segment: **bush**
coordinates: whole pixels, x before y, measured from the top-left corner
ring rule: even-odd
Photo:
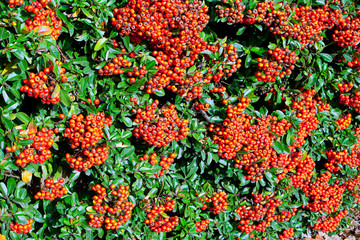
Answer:
[[[313,229],[335,234],[349,226],[353,209],[359,207],[360,163],[359,119],[360,99],[360,47],[360,8],[351,0],[279,1],[225,0],[221,1],[177,0],[86,1],[44,0],[37,2],[11,0],[0,2],[1,121],[0,149],[0,239],[115,239],[119,237],[129,239],[273,239],[302,238]]]

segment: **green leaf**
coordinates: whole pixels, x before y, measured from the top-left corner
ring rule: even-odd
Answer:
[[[332,62],[333,58],[330,54],[324,53],[322,53],[318,54],[322,57],[324,61],[328,62]]]
[[[61,89],[59,84],[56,84],[56,85],[53,92],[51,96],[51,98],[55,98],[59,96],[58,95],[60,94],[60,91]]]
[[[69,106],[71,103],[72,102],[70,97],[68,93],[68,91],[67,93],[64,89],[60,89],[60,97],[61,101],[64,105]]]
[[[108,38],[103,37],[99,39],[96,44],[94,48],[95,51],[98,51],[104,47],[108,39]]]
[[[11,194],[14,190],[16,187],[16,180],[13,178],[9,178],[7,182],[7,186],[9,194]]]
[[[121,152],[119,156],[122,159],[124,159],[128,157],[133,153],[134,153],[135,149],[135,147],[134,146],[131,146],[124,148]]]
[[[0,190],[2,194],[0,195],[4,196],[8,196],[8,191],[6,186],[4,182],[0,182]]]
[[[273,146],[272,146],[274,150],[278,153],[280,153],[284,152],[284,148],[281,142],[275,141],[273,141]]]
[[[125,48],[129,51],[130,51],[130,40],[129,36],[125,35],[127,36],[122,37],[124,44]]]
[[[17,114],[16,112],[16,116],[21,122],[25,123],[29,123],[31,119],[30,118],[27,114],[22,112],[18,112]]]
[[[19,144],[25,146],[25,145],[29,145],[33,143],[33,140],[31,139],[23,139],[19,141]]]
[[[13,216],[15,217],[15,221],[20,224],[22,224],[22,225],[27,223],[28,221],[27,219],[24,215],[16,214]]]
[[[238,36],[242,35],[246,29],[246,27],[244,26],[240,28],[239,28],[236,34]]]

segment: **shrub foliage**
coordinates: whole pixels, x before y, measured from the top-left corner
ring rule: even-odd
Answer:
[[[0,114],[0,239],[175,239],[276,239],[301,238],[315,229],[334,234],[348,226],[353,209],[360,205],[360,128],[359,123],[360,97],[360,7],[352,0],[268,0],[264,1],[242,0],[132,0],[128,1],[80,0],[42,0],[38,1],[9,0],[0,2]]]

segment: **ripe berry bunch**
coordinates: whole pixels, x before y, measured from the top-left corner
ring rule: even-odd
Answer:
[[[31,162],[37,164],[41,164],[50,159],[51,157],[51,151],[48,149],[52,147],[54,141],[53,136],[55,131],[51,130],[48,130],[42,127],[41,130],[37,132],[28,133],[27,138],[33,140],[33,143],[24,149],[16,158],[15,163],[17,166],[24,167]]]
[[[45,180],[45,187],[48,189],[42,189],[41,192],[36,193],[34,197],[36,199],[47,199],[51,201],[57,199],[55,198],[59,198],[68,193],[68,190],[60,184],[62,184],[64,183],[64,179],[60,179],[56,182],[54,182],[54,180],[49,178]]]
[[[327,151],[327,161],[324,166],[328,170],[333,173],[342,169],[339,165],[345,166],[347,165],[351,167],[359,167],[360,165],[360,128],[356,128],[356,133],[353,135],[358,138],[357,142],[353,148],[349,151],[348,149],[338,152],[331,150]]]
[[[106,229],[118,230],[119,227],[124,224],[130,219],[132,210],[135,206],[135,204],[127,201],[129,194],[129,186],[120,186],[117,190],[115,185],[110,185],[110,189],[108,190],[104,187],[98,184],[91,188],[99,194],[94,196],[93,197],[93,207],[99,216],[91,214],[89,216],[91,220],[89,222],[89,226],[96,228],[101,228],[104,223]]]
[[[252,196],[254,200],[255,203],[260,203],[265,200],[265,199],[262,194],[256,194],[258,195],[252,194]]]
[[[148,206],[146,210],[147,214],[147,218],[144,222],[149,226],[150,226],[151,230],[155,232],[170,232],[177,224],[178,226],[179,221],[178,217],[174,216],[168,216],[164,213],[167,212],[172,211],[175,206],[176,202],[175,200],[171,200],[171,198],[167,196],[165,203],[158,206],[153,205],[155,206],[152,207]]]
[[[136,110],[136,117],[134,121],[139,124],[137,128],[134,129],[134,136],[142,139],[149,144],[157,147],[166,146],[173,141],[179,141],[185,137],[186,137],[189,130],[188,126],[189,122],[187,119],[183,120],[178,117],[177,112],[174,105],[169,105],[168,107],[164,107],[158,110],[158,101],[156,100],[151,104],[146,106],[144,110],[140,109]]]
[[[168,170],[171,163],[173,163],[176,155],[175,153],[170,153],[169,157],[163,156],[161,158],[159,164],[162,168],[159,174],[155,174],[156,177],[164,176],[165,172],[165,170]],[[157,155],[154,151],[150,156],[150,158],[149,157],[149,155],[145,154],[144,156],[139,158],[140,160],[145,161],[147,160],[150,159],[150,165],[154,165],[158,163]]]
[[[353,88],[353,84],[351,83],[346,84],[340,83],[338,84],[337,84],[340,93],[344,93],[348,92]]]
[[[357,45],[360,40],[359,30],[360,28],[360,21],[358,17],[354,17],[350,15],[351,16],[348,16],[343,18],[339,18],[336,24],[337,29],[334,32],[332,36],[334,41],[337,42],[338,46],[345,48],[351,46],[356,48],[359,49]],[[355,13],[359,14],[359,10]]]
[[[80,147],[83,149],[92,147],[96,145],[102,138],[104,134],[102,130],[106,125],[111,126],[112,122],[111,117],[105,118],[105,113],[99,111],[96,115],[91,113],[85,117],[81,114],[77,115],[74,113],[69,121],[69,128],[65,129],[64,137],[69,138],[71,143],[71,148],[74,149]]]
[[[328,181],[330,180],[331,174],[328,170],[320,175],[315,181],[310,183],[307,187],[303,188],[306,196],[310,198],[310,202],[304,207],[310,211],[319,212],[324,212],[329,213],[337,211],[339,207],[342,203],[342,195],[345,190],[345,185],[339,185],[337,184],[333,185],[329,185]]]
[[[51,1],[52,0],[42,0],[38,1],[35,1],[31,2],[31,4],[27,6],[24,7],[26,11],[30,12],[31,13],[35,13],[33,14],[39,15],[41,9],[45,8]]]
[[[239,215],[240,219],[238,227],[241,232],[249,233],[254,230],[259,232],[263,232],[270,226],[271,222],[277,219],[277,216],[274,214],[276,210],[283,202],[279,199],[271,199],[268,195],[266,198],[266,203],[257,205],[252,207],[248,207],[245,205],[240,206],[236,209],[236,213]]]
[[[294,216],[295,216],[297,209],[295,208],[294,207],[293,212],[287,211],[282,211],[278,217],[277,215],[277,221],[280,222],[286,222],[290,221],[290,219]]]
[[[210,104],[209,103],[201,104],[200,102],[196,102],[194,103],[194,107],[197,111],[198,110],[208,111],[210,107]]]
[[[342,104],[350,107],[354,107],[356,112],[359,113],[360,105],[360,92],[356,92],[350,95],[340,94],[340,101],[339,99],[340,104]]]
[[[340,11],[333,10],[326,5],[313,10],[311,6],[295,6],[291,7],[288,5],[283,5],[281,10],[276,10],[274,9],[268,13],[264,22],[266,27],[270,27],[270,31],[274,34],[279,35],[286,37],[290,37],[297,40],[304,45],[301,46],[303,47],[307,44],[314,44],[314,41],[318,41],[324,38],[320,35],[324,29],[331,28],[334,23],[334,19],[341,17]],[[293,11],[296,14],[291,18],[300,22],[296,24],[292,24],[289,20],[291,20],[290,16]]]
[[[14,8],[16,6],[21,6],[23,4],[23,0],[9,0],[8,3],[10,8]]]
[[[219,93],[221,96],[225,91],[226,93],[226,87],[224,86],[220,87],[215,87],[211,89],[210,88],[210,93]]]
[[[104,144],[103,146],[85,149],[84,151],[80,152],[80,151],[75,154],[75,155],[79,155],[80,153],[84,154],[76,157],[72,157],[68,152],[66,155],[66,159],[71,168],[72,168],[77,171],[86,171],[95,165],[100,165],[104,163],[105,163],[108,158],[108,149]]]
[[[32,229],[32,225],[33,221],[32,219],[28,219],[28,222],[27,223],[23,225],[18,223],[15,223],[15,224],[12,222],[9,223],[9,228],[13,231],[17,233],[27,233]]]
[[[350,113],[348,114],[342,118],[338,119],[336,122],[342,130],[347,128],[351,123],[352,117],[351,119],[352,115]],[[336,128],[338,130],[339,130],[337,126]]]
[[[42,71],[40,71],[37,75],[34,73],[30,73],[27,79],[24,79],[23,81],[25,85],[20,87],[20,91],[27,93],[28,97],[40,98],[43,104],[57,104],[60,100],[60,93],[54,93],[55,87],[60,82],[54,78],[56,78],[54,71],[53,73],[54,68],[52,65],[50,67],[46,68]],[[62,62],[56,60],[56,64],[60,67],[61,82],[66,82],[67,78],[65,75],[66,70],[60,66],[62,66]]]
[[[202,96],[202,87],[212,76],[208,79],[197,76],[189,76],[185,71],[193,65],[201,52],[207,49],[208,45],[200,36],[199,33],[207,24],[209,17],[206,13],[208,9],[206,5],[202,5],[202,2],[197,0],[191,3],[187,1],[169,1],[171,0],[159,1],[137,0],[128,3],[125,8],[118,9],[114,9],[114,16],[111,23],[119,30],[121,35],[129,35],[132,42],[140,42],[146,39],[149,43],[150,47],[154,49],[152,54],[158,64],[154,67],[158,70],[153,77],[141,89],[146,89],[146,93],[153,93],[166,87],[170,90],[179,94],[189,100]],[[220,79],[225,72],[229,76],[240,67],[241,59],[233,60],[236,55],[236,49],[231,46],[224,46],[222,55],[225,62],[223,66],[219,67],[219,74],[214,74],[214,77]],[[237,64],[229,64],[233,66],[228,66],[227,62],[233,61]],[[173,35],[176,30],[179,34]],[[196,87],[193,85],[199,83]],[[207,69],[209,70],[214,64]],[[189,51],[188,55],[185,51]]]
[[[291,163],[287,167],[288,172],[294,171],[292,170],[295,169],[295,171],[294,175],[290,176],[289,179],[291,180],[291,184],[296,187],[299,188],[303,189],[307,187],[314,173],[315,163],[308,155],[304,156],[303,152],[299,151],[292,154],[291,159]]]
[[[28,31],[34,30],[37,32],[47,34],[51,34],[54,39],[57,40],[59,35],[63,24],[61,19],[57,18],[54,11],[50,10],[40,10],[46,7],[51,1],[49,0],[42,0],[39,2],[33,2],[29,5],[25,6],[24,9],[30,13],[35,14],[35,16],[28,18],[28,19],[24,21]]]
[[[268,52],[270,56],[270,60],[262,58],[257,59],[258,63],[258,67],[259,71],[255,73],[255,77],[256,77],[258,81],[271,82],[275,82],[277,75],[281,79],[291,74],[295,67],[294,63],[295,64],[300,57],[296,56],[296,51],[290,51],[287,47],[283,50],[277,47],[273,50],[269,50]]]
[[[211,203],[212,202],[212,198],[211,197],[207,197],[206,195],[204,196],[199,198],[200,202],[201,201],[203,205],[202,207],[198,207],[202,209],[200,210],[206,210],[208,207],[208,203]],[[199,194],[195,193],[196,196]]]
[[[343,217],[347,215],[347,210],[342,210],[344,211],[339,211],[337,215],[333,217],[329,216],[324,219],[318,219],[318,222],[314,224],[314,227],[312,228],[319,230],[323,232],[332,232],[336,230],[336,229],[339,225]]]
[[[196,230],[197,232],[206,231],[206,229],[208,226],[210,222],[209,219],[205,219],[203,220],[199,221],[201,222],[195,222],[196,228]]]
[[[101,146],[96,146],[97,144],[102,138],[104,134],[102,130],[105,126],[105,125],[110,126],[112,125],[111,117],[105,118],[105,114],[102,112],[98,112],[96,115],[91,113],[85,117],[81,114],[77,115],[74,113],[69,121],[69,128],[65,128],[64,136],[70,139],[71,147],[72,149],[81,148],[80,150],[76,152],[74,158],[67,152],[66,157],[67,161],[71,167],[78,171],[86,171],[90,168],[95,165],[99,165],[105,163],[108,157],[108,148],[104,144]]]
[[[212,124],[208,130],[216,133],[213,137],[213,142],[220,146],[218,153],[220,157],[230,160],[235,160],[235,167],[240,169],[244,168],[247,172],[246,179],[250,179],[254,181],[258,180],[263,177],[264,171],[269,170],[271,165],[277,162],[279,156],[272,147],[272,141],[277,137],[274,135],[280,136],[283,134],[290,128],[291,124],[284,119],[278,122],[276,117],[266,116],[256,119],[259,124],[251,124],[252,116],[242,113],[251,101],[244,98],[236,106],[228,105],[227,108],[227,117],[223,122],[221,127],[216,127]],[[236,154],[241,150],[247,152],[239,156]],[[272,132],[268,132],[270,128]]]
[[[280,35],[284,37],[290,37],[302,43],[302,48],[307,44],[314,44],[314,41],[318,41],[324,39],[321,35],[323,30],[337,26],[342,22],[341,10],[337,9],[331,9],[328,4],[313,10],[311,6],[300,6],[284,4],[278,4],[274,1],[267,1],[258,3],[253,10],[247,10],[245,17],[243,12],[245,8],[244,4],[237,0],[233,6],[229,7],[216,6],[216,12],[222,19],[224,16],[229,24],[242,23],[249,25],[257,23],[260,23],[269,28],[270,32],[276,35]],[[291,20],[299,22],[294,24]]]
[[[318,122],[318,118],[316,116],[316,111],[317,113],[316,107],[318,103],[313,97],[315,90],[305,90],[300,96],[302,100],[299,102],[294,100],[291,108],[294,112],[296,114],[296,118],[303,120],[299,124],[299,130],[295,133],[299,136],[296,137],[292,146],[295,148],[297,148],[301,146],[305,143],[305,139],[313,130],[317,129]]]
[[[212,206],[213,205],[209,210],[215,214],[219,214],[227,209],[227,195],[224,191],[220,191],[217,193],[213,192],[213,197],[211,198],[212,202]]]
[[[218,5],[217,4],[215,12],[220,18],[224,18],[225,17],[228,24],[243,23],[244,21],[244,16],[243,11],[244,11],[246,7],[245,4],[242,3],[241,0],[236,0],[232,3],[234,4],[233,7]]]
[[[99,69],[98,72],[100,76],[107,75],[119,75],[124,74],[124,68],[128,68],[132,66],[133,63],[129,61],[126,57],[122,55],[118,55],[116,58],[112,59],[112,62]],[[146,69],[145,65],[140,68],[136,66],[134,66],[132,71],[128,71],[127,75],[130,77],[136,77],[140,79],[144,77],[147,73],[148,72]],[[131,78],[129,83],[133,83],[136,81]]]
[[[279,239],[281,240],[285,240],[289,238],[293,237],[294,233],[294,231],[292,227],[288,228],[290,229],[285,230],[279,235]]]
[[[349,180],[345,182],[344,185],[349,192],[348,191],[348,195],[351,195],[353,197],[354,201],[354,203],[359,203],[360,201],[360,174],[359,174],[353,179],[347,179]]]

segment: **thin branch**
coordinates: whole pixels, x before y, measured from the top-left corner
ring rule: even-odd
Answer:
[[[210,123],[210,121],[211,117],[207,115],[207,114],[204,110],[200,110],[201,115],[202,115],[207,122]]]
[[[64,62],[67,62],[68,60],[68,59],[64,54],[61,49],[55,41],[55,45],[58,50],[59,51],[62,58],[63,58]]]

